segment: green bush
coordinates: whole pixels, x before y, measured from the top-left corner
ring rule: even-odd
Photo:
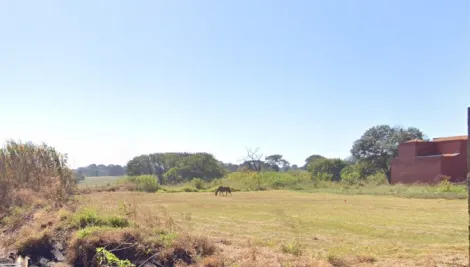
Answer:
[[[150,175],[143,175],[139,176],[130,176],[125,178],[123,182],[126,183],[132,183],[136,185],[136,190],[145,192],[154,193],[159,190],[160,187],[158,183],[158,179],[156,176]]]
[[[377,173],[367,176],[366,179],[365,179],[368,184],[377,185],[386,185],[388,184],[388,180],[385,174],[381,172],[377,172]]]
[[[321,176],[321,180],[328,178],[333,181],[339,181],[341,178],[340,172],[348,165],[346,161],[339,159],[330,159],[324,158],[316,160],[308,165],[308,170],[311,174],[313,179],[318,179],[319,176]]]
[[[198,178],[193,178],[190,183],[193,186],[197,189],[199,190],[204,189],[207,187],[205,182],[202,179]]]
[[[295,187],[299,184],[304,184],[311,183],[310,175],[306,171],[280,172],[267,171],[265,172],[234,172],[227,175],[224,178],[217,182],[217,186],[222,184],[230,187],[248,191],[268,189],[287,189]]]
[[[312,181],[315,183],[317,183],[321,181],[332,181],[333,179],[333,174],[326,172],[317,172],[312,174]]]
[[[183,188],[182,187],[181,191],[186,192],[198,192],[198,189],[194,187],[190,186],[187,186]]]
[[[366,177],[362,177],[360,172],[357,167],[357,165],[349,165],[342,169],[340,174],[341,178],[341,182],[352,185],[352,184],[356,184],[358,183]]]

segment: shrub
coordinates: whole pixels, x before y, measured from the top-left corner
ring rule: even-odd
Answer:
[[[6,211],[11,207],[15,205],[24,205],[28,206],[32,204],[27,202],[36,199],[40,199],[52,203],[62,203],[66,201],[70,195],[74,192],[76,183],[73,173],[67,166],[67,156],[60,153],[45,144],[40,145],[36,145],[32,143],[23,143],[9,140],[4,147],[0,149],[0,213]],[[28,199],[20,199],[23,197],[17,194],[21,189],[29,191]]]
[[[135,184],[135,189],[138,191],[153,193],[159,190],[160,186],[159,186],[157,177],[156,176],[148,175],[142,175],[140,176],[133,176],[127,177],[120,183],[128,183]]]
[[[291,172],[272,172],[274,171],[258,172],[249,171],[245,172],[234,172],[227,175],[222,179],[217,181],[216,185],[220,185],[224,184],[233,188],[238,188],[244,190],[252,190],[273,189],[290,188],[295,187],[299,184],[305,184],[310,183],[310,176],[306,171],[299,172],[295,171]]]
[[[340,177],[341,175],[341,182],[348,184],[356,184],[360,182],[360,180],[365,179],[365,177],[361,176],[361,174],[357,167],[356,163],[355,165],[351,165],[347,166],[341,170]]]
[[[308,170],[312,175],[313,178],[317,177],[319,174],[324,173],[331,175],[331,180],[335,181],[339,181],[341,178],[340,174],[343,168],[347,166],[346,162],[340,159],[331,159],[323,158],[325,159],[320,159],[316,160],[308,165]],[[325,179],[328,176],[324,176]]]
[[[198,178],[193,178],[191,181],[191,185],[195,187],[195,188],[199,190],[207,188],[206,187],[205,183],[202,179]]]
[[[183,192],[198,192],[198,189],[194,187],[190,186],[187,186],[181,189]]]
[[[333,175],[331,173],[323,172],[312,173],[312,181],[316,183],[322,181],[332,181],[333,179]]]
[[[281,245],[281,248],[282,252],[292,254],[296,256],[300,256],[302,255],[302,251],[300,243],[296,242],[292,242],[290,243]]]
[[[96,258],[99,265],[100,266],[108,266],[129,267],[134,267],[135,265],[130,262],[130,261],[126,259],[126,260],[119,259],[115,254],[109,251],[102,247],[98,248],[96,248]]]
[[[377,172],[377,173],[367,176],[365,180],[366,180],[367,183],[375,185],[385,185],[389,183],[387,178],[385,174],[381,172]]]

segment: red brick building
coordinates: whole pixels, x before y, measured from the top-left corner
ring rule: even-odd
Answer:
[[[465,181],[467,173],[466,159],[467,155],[467,146],[468,136],[454,136],[456,137],[435,138],[431,141],[413,140],[400,144],[398,150],[398,157],[394,158],[391,163],[391,183],[434,183],[439,175],[451,176],[451,181],[456,182]]]

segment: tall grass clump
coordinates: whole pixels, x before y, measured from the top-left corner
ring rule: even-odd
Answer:
[[[153,193],[159,190],[160,186],[159,186],[157,177],[152,175],[141,175],[139,176],[132,176],[126,177],[123,181],[124,183],[128,183],[135,184],[136,186],[136,190],[138,191],[149,192]]]
[[[23,206],[28,207],[32,205],[38,200],[56,203],[64,202],[74,191],[76,182],[73,173],[67,166],[67,155],[59,153],[52,147],[45,144],[37,145],[30,142],[26,143],[8,140],[4,146],[0,150],[0,213],[6,212],[11,208],[17,206]]]
[[[222,179],[222,183],[243,190],[254,190],[277,189],[294,189],[299,186],[306,184],[311,184],[311,178],[309,173],[300,171],[296,172],[274,172],[270,171],[262,172],[253,172],[250,171],[246,172],[234,172],[229,174]]]

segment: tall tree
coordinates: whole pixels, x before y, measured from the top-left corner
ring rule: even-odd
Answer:
[[[126,167],[127,173],[128,175],[133,176],[148,174],[152,174],[153,172],[152,164],[150,160],[148,155],[141,155],[135,157],[129,161],[128,162]]]
[[[279,154],[275,154],[266,157],[265,160],[270,169],[277,171],[283,170],[284,171],[288,169],[290,165],[290,164],[287,160],[283,159],[283,156]]]
[[[223,167],[210,153],[155,153],[147,155],[142,155],[134,158],[127,164],[126,168],[129,175],[153,174],[158,178],[160,185],[165,182],[174,183],[195,178],[200,178],[208,180],[221,177],[226,173]]]
[[[399,144],[410,140],[417,139],[423,140],[427,138],[425,136],[419,129],[412,127],[407,128],[397,127],[391,127],[387,125],[378,125],[367,130],[359,139],[355,141],[351,150],[351,155],[353,156],[354,160],[366,162],[370,164],[379,170],[383,171],[390,183],[391,176],[390,163],[393,158],[397,156],[398,148]]]
[[[305,163],[303,167],[301,169],[307,170],[308,165],[313,162],[320,159],[324,159],[326,158],[320,155],[314,154],[310,156],[305,159]]]
[[[261,160],[264,154],[260,153],[258,148],[254,149],[256,150],[248,149],[247,150],[247,154],[244,159],[242,166],[247,168],[250,170],[259,172],[262,169],[264,162]]]

